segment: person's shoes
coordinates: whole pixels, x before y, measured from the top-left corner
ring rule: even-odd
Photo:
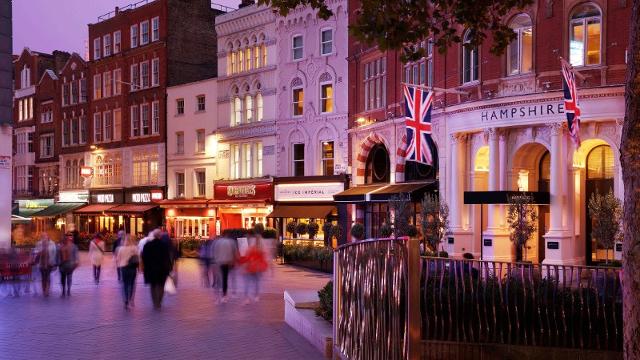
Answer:
[[[222,303],[226,303],[228,302],[228,298],[226,295],[222,297],[221,302]]]

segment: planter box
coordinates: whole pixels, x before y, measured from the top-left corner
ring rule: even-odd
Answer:
[[[331,324],[323,319],[315,315],[315,307],[319,305],[319,298],[316,290],[285,290],[284,294],[285,310],[285,322],[297,332],[308,340],[312,344],[327,358],[332,358],[333,352],[333,329]]]
[[[285,263],[291,265],[299,266],[319,271],[327,273],[333,273],[333,260],[324,261],[310,260],[291,260],[285,259]]]

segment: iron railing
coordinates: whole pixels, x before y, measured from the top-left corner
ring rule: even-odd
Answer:
[[[576,349],[622,351],[622,308],[621,273],[619,269],[576,266],[552,265],[469,260],[459,260],[423,257],[422,262],[421,299],[422,327],[423,339],[429,341],[448,341],[468,343],[492,343],[510,345],[572,348]]]
[[[344,245],[334,253],[334,351],[341,357],[351,359],[405,359],[411,357],[410,353],[417,353],[420,342],[420,334],[419,321],[409,322],[419,316],[419,293],[410,291],[410,283],[419,283],[419,277],[413,275],[419,274],[418,263],[418,245],[411,240],[381,240],[365,241]],[[408,250],[415,246],[414,252]],[[414,300],[409,302],[413,295]]]

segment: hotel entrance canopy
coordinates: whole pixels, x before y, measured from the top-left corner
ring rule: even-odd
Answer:
[[[533,205],[546,205],[550,204],[550,192],[530,191],[525,192],[517,191],[464,191],[464,204],[509,204],[509,197],[521,195],[527,195],[533,197]]]

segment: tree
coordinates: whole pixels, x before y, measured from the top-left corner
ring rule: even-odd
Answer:
[[[422,52],[411,45],[431,35],[440,52],[444,52],[450,44],[462,42],[461,29],[470,29],[470,47],[482,43],[489,31],[492,35],[492,52],[496,54],[503,53],[510,41],[516,37],[513,31],[504,26],[504,17],[511,9],[522,9],[532,4],[534,0],[498,0],[478,1],[456,0],[413,0],[399,1],[377,0],[361,0],[361,6],[350,31],[359,40],[378,45],[381,50],[405,50],[404,60],[418,59]],[[640,192],[636,191],[640,185],[640,0],[632,0],[628,50],[625,98],[625,118],[622,134],[620,156],[624,186],[623,222],[624,226],[623,258],[624,276],[623,280],[624,348],[624,359],[640,359],[640,279],[637,275],[640,271],[640,219]],[[310,6],[317,9],[319,18],[328,19],[332,14],[325,0],[257,0],[261,4],[272,5],[279,14],[284,15],[299,6]]]
[[[423,234],[425,239],[434,252],[438,254],[438,248],[444,236],[448,233],[449,227],[449,222],[448,218],[449,214],[449,208],[445,201],[440,201],[438,196],[431,194],[425,194],[422,203],[421,213],[422,217],[421,222]]]
[[[410,226],[409,220],[412,215],[411,202],[408,196],[400,195],[393,195],[388,202],[389,210],[388,214],[393,216],[392,220],[386,222],[393,226],[393,236],[396,238],[408,235]]]
[[[515,195],[510,197],[508,206],[507,219],[510,229],[510,239],[516,248],[516,261],[523,261],[523,251],[525,248],[528,241],[536,230],[537,214],[533,205],[532,206],[533,200],[530,195]]]
[[[604,195],[595,192],[588,201],[588,206],[592,219],[592,235],[596,240],[598,246],[606,250],[606,261],[608,264],[609,256],[609,250],[614,248],[616,240],[618,241],[621,225],[622,206],[619,201],[614,195],[612,191]]]

